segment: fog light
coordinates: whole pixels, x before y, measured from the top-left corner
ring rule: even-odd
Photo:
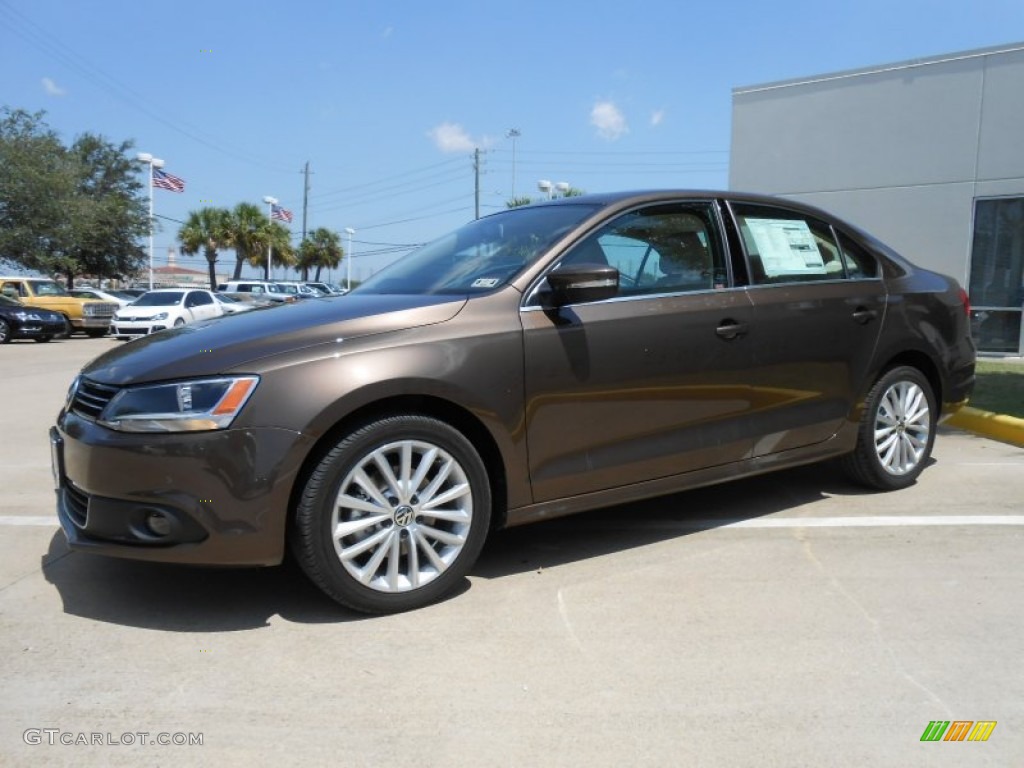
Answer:
[[[146,519],[146,525],[150,532],[157,536],[165,536],[169,534],[171,530],[171,521],[167,516],[159,512],[154,511],[149,513]]]

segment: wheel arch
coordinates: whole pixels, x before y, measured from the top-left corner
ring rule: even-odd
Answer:
[[[936,405],[941,410],[943,402],[943,386],[942,377],[934,360],[927,354],[918,350],[905,350],[891,357],[879,368],[869,384],[869,388],[890,370],[902,366],[908,366],[920,371],[931,386]]]
[[[323,433],[307,454],[295,479],[289,499],[288,520],[292,521],[300,497],[309,477],[322,459],[347,434],[362,426],[386,417],[398,415],[416,415],[434,418],[447,424],[463,434],[479,453],[486,468],[491,490],[492,503],[491,530],[504,527],[507,509],[507,470],[500,449],[483,422],[470,411],[448,400],[430,395],[397,395],[367,403],[348,414]],[[290,535],[291,527],[290,523],[286,535]]]

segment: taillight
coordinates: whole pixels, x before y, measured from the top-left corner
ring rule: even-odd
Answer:
[[[961,301],[964,307],[965,312],[970,318],[971,308],[969,297],[966,291],[961,287],[959,292]]]

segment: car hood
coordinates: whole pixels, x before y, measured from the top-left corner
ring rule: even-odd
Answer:
[[[63,315],[55,311],[24,305],[11,306],[9,305],[0,305],[0,311],[6,314],[21,313],[25,313],[31,317],[37,317],[41,320],[48,321],[52,321],[56,319],[63,319]]]
[[[342,298],[305,301],[280,307],[236,314],[147,336],[101,355],[83,369],[83,374],[99,382],[120,386],[136,383],[216,374],[239,370],[257,360],[285,352],[327,344],[336,344],[338,339],[348,339],[444,322],[455,316],[466,303],[465,296],[426,296],[353,295]]]

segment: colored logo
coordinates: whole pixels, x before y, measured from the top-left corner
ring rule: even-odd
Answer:
[[[996,726],[997,721],[930,721],[919,741],[987,741]]]

